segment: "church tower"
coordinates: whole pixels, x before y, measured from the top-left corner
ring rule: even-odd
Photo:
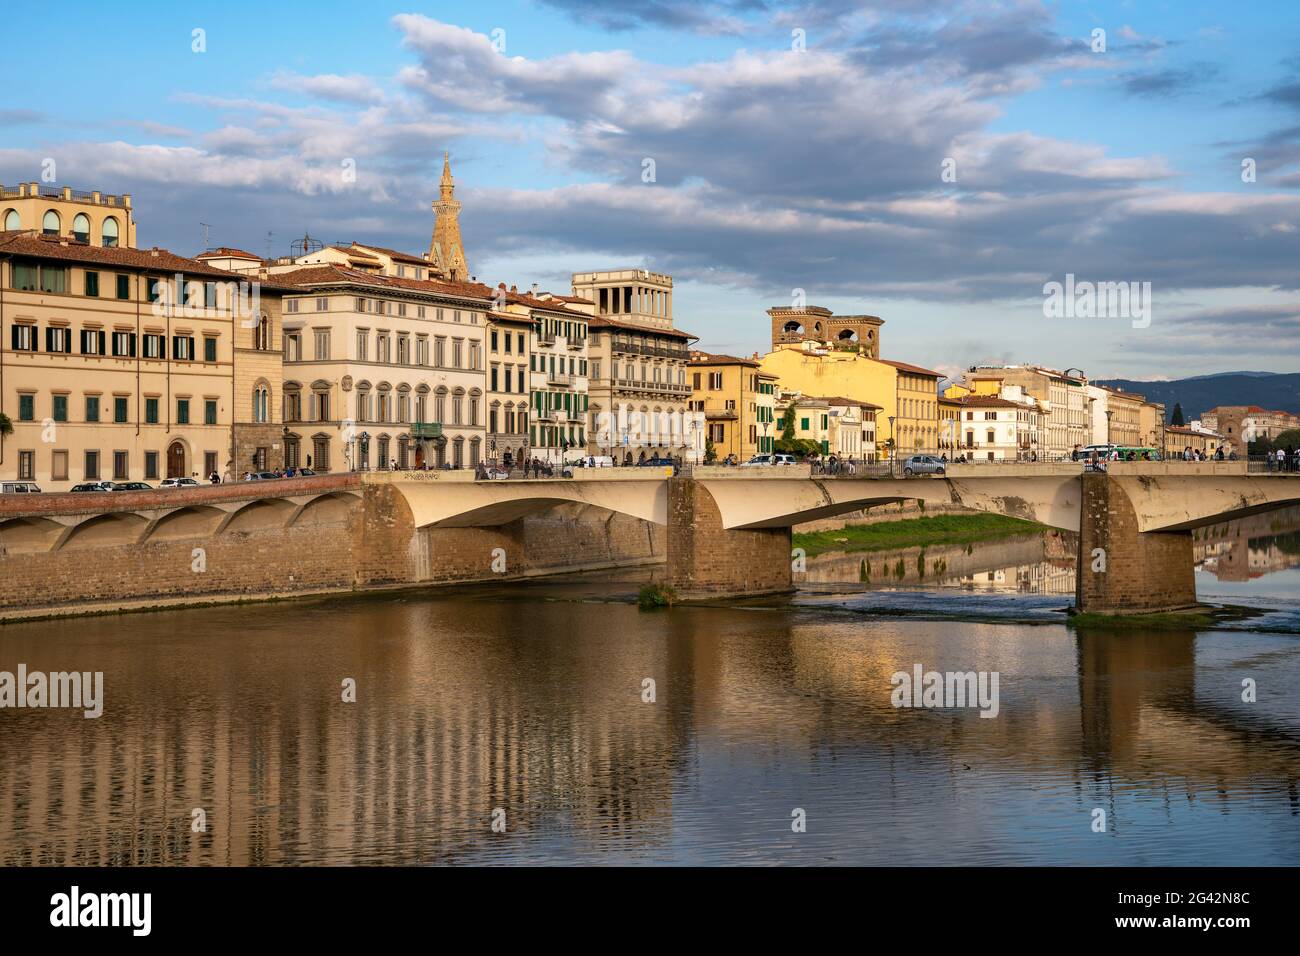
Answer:
[[[454,197],[454,181],[450,171],[449,154],[444,153],[444,166],[440,187],[440,197],[431,205],[436,217],[429,250],[425,258],[441,270],[445,278],[455,281],[470,281],[460,233],[458,219],[461,205]]]

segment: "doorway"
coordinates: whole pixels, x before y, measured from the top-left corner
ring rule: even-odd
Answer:
[[[185,465],[185,452],[183,444],[176,440],[169,446],[167,454],[167,478],[187,477],[187,473]]]

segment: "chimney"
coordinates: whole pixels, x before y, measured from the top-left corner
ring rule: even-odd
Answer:
[[[536,296],[538,292],[538,283],[534,282],[531,287],[531,291],[532,295]]]

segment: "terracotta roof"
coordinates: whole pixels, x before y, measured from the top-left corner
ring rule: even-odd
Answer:
[[[504,289],[506,301],[510,303],[523,305],[529,308],[567,316],[585,321],[589,321],[592,317],[585,313],[574,310],[552,299],[540,299],[526,293],[519,293],[516,288],[505,289],[505,283],[499,283],[496,290],[492,290],[491,294],[495,295]]]
[[[378,289],[399,289],[430,294],[456,296],[479,299],[491,299],[494,291],[481,283],[468,283],[429,279],[421,280],[375,274],[338,265],[325,264],[307,266],[288,272],[276,274],[275,279],[288,285],[299,287],[309,287],[329,284],[363,286]]]
[[[686,340],[694,340],[699,338],[692,333],[677,329],[666,329],[650,328],[640,325],[612,320],[604,316],[588,316],[590,329],[618,329],[650,335],[658,335]],[[566,297],[566,301],[572,301],[572,297]],[[588,301],[579,299],[578,301]]]
[[[820,399],[832,405],[846,405],[857,406],[870,409],[881,410],[882,406],[861,400],[844,397],[830,396]]]
[[[898,369],[904,371],[927,376],[942,377],[942,373],[911,364],[895,361],[881,359],[881,361]]]
[[[147,250],[118,247],[93,246],[69,241],[65,238],[39,235],[30,230],[0,232],[0,255],[22,256],[85,263],[155,272],[180,272],[189,275],[203,275],[228,279],[240,278],[237,274],[210,266],[195,259],[186,258],[158,248]]]
[[[760,362],[752,359],[746,359],[724,354],[717,354],[695,351],[691,355],[689,360],[690,364],[705,365],[742,365],[757,368]]]
[[[392,249],[368,243],[359,243],[354,240],[349,248],[343,250],[348,252],[352,249],[371,250],[382,253],[397,261],[430,267],[434,266],[431,262],[421,256]]]
[[[1183,435],[1209,437],[1220,438],[1225,437],[1216,432],[1199,431],[1185,426],[1165,426],[1165,432],[1169,433]]]
[[[228,247],[218,247],[218,248],[199,254],[195,258],[201,260],[209,258],[238,258],[261,262],[265,261],[258,256],[236,248]]]

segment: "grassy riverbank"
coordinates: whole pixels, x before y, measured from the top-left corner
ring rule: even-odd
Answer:
[[[937,515],[865,525],[853,525],[837,530],[793,534],[792,545],[804,549],[809,557],[832,551],[852,552],[889,550],[940,544],[959,544],[1026,534],[1046,530],[1046,526],[1000,515],[983,513],[970,515]]]

